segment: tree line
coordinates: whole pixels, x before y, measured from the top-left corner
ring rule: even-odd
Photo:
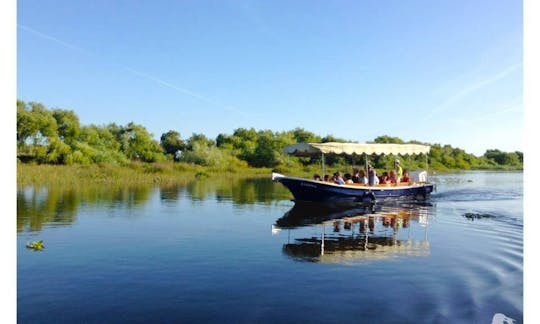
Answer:
[[[131,122],[126,125],[111,123],[107,125],[81,125],[78,117],[74,111],[62,109],[48,109],[41,103],[17,100],[17,157],[20,162],[27,162],[51,164],[76,164],[109,163],[126,165],[133,161],[151,162],[172,161],[191,163],[207,166],[249,167],[268,167],[278,169],[282,168],[303,167],[321,163],[320,157],[304,158],[292,157],[282,153],[285,146],[299,142],[351,142],[331,135],[320,136],[302,128],[280,132],[240,128],[235,129],[232,134],[219,134],[214,140],[200,133],[195,133],[183,140],[179,131],[173,130],[163,133],[158,142],[144,126]],[[430,145],[429,162],[430,169],[444,170],[449,169],[523,169],[523,152],[505,152],[495,149],[488,150],[480,157],[448,145],[423,143],[418,141],[404,141],[399,138],[385,135],[374,138],[373,143],[410,143]],[[362,157],[327,156],[326,165],[347,165],[362,164]],[[371,156],[370,161],[377,168],[390,168],[393,158],[388,156]],[[421,156],[403,157],[409,168],[413,169],[425,166],[426,158]]]

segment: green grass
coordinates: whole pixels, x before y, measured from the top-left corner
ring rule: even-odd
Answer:
[[[207,167],[193,164],[168,162],[148,163],[133,162],[126,166],[109,164],[69,165],[28,164],[24,163],[17,163],[17,185],[22,186],[32,185],[63,186],[112,185],[117,186],[186,184],[194,180],[218,177],[234,178],[245,177],[269,177],[273,170],[269,168],[231,167],[230,165],[222,167]],[[322,174],[321,165],[310,165],[306,166],[295,165],[277,167],[274,171],[288,175],[310,178],[316,173]],[[352,166],[336,165],[326,167],[326,174],[331,174],[336,171],[351,172]],[[434,169],[430,168],[429,172],[448,173],[464,170]],[[482,170],[516,170],[505,168],[485,168]]]
[[[223,169],[199,166],[192,164],[167,162],[157,163],[134,163],[127,166],[121,166],[109,164],[71,165],[44,165],[17,163],[17,182],[18,186],[36,185],[82,186],[99,184],[104,185],[115,185],[128,186],[146,184],[166,185],[171,184],[185,184],[191,181],[205,177],[226,177],[265,176],[269,177],[272,169],[264,168]]]

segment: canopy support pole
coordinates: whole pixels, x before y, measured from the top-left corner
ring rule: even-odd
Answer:
[[[365,161],[365,172],[367,177],[369,177],[368,172],[368,158],[366,153],[364,153]]]
[[[324,179],[325,175],[325,157],[324,153],[321,153],[322,167],[322,179]]]
[[[428,154],[424,154],[426,155],[426,171],[428,174],[429,176],[429,171],[428,156],[429,158]]]

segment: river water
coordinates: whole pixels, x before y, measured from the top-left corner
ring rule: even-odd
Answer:
[[[291,194],[280,184],[266,179],[205,179],[195,181],[186,186],[117,188],[94,187],[70,189],[26,187],[17,189],[17,318],[19,323],[132,323],[136,322],[229,323],[333,323],[490,323],[495,316],[505,316],[520,324],[523,319],[523,173],[509,172],[466,172],[431,176],[438,188],[431,205],[378,206],[375,211],[333,210],[293,204]],[[38,251],[26,248],[27,243],[42,240],[45,248]]]

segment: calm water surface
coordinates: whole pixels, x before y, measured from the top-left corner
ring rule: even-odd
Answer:
[[[522,173],[468,172],[431,177],[438,184],[432,206],[383,206],[373,213],[360,210],[337,211],[294,205],[288,190],[268,179],[198,180],[185,187],[83,188],[64,190],[57,188],[17,188],[17,310],[19,323],[190,322],[251,323],[255,322],[424,323],[490,323],[495,314],[502,313],[519,323],[523,321],[523,238]],[[46,247],[41,251],[28,250],[25,244],[42,239]]]

